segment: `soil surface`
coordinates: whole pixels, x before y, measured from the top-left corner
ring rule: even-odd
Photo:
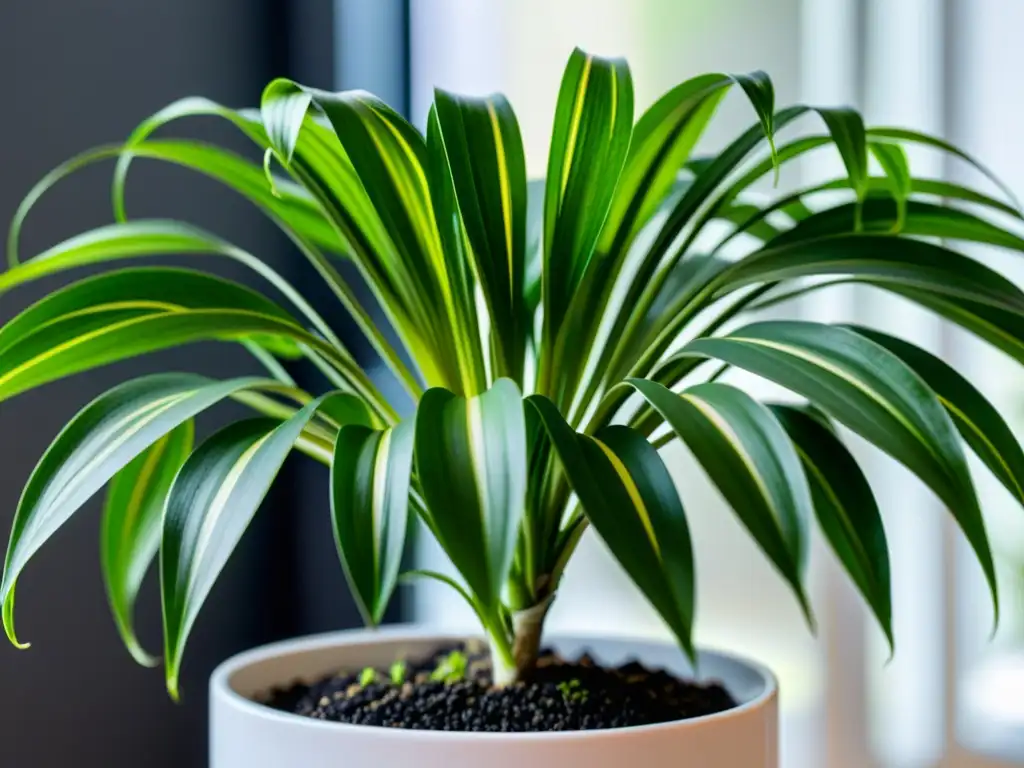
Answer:
[[[262,702],[277,709],[323,720],[387,727],[426,730],[512,732],[607,729],[667,722],[720,712],[736,705],[726,690],[718,684],[700,684],[680,679],[665,671],[649,669],[635,662],[614,669],[600,666],[586,654],[571,662],[545,650],[529,680],[503,688],[493,688],[486,650],[478,646],[444,647],[427,659],[403,661],[390,670],[362,670],[329,676],[311,685],[301,684],[272,691]]]

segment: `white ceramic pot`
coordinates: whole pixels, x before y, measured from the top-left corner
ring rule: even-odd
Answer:
[[[237,656],[218,667],[211,680],[210,768],[508,768],[620,768],[641,765],[645,768],[778,768],[777,687],[773,675],[758,665],[713,651],[700,653],[701,678],[721,681],[740,705],[723,713],[671,723],[600,731],[509,734],[416,731],[324,722],[279,712],[250,700],[252,696],[298,679],[312,681],[337,670],[388,666],[395,658],[427,655],[440,644],[460,639],[404,628],[371,631],[351,631],[273,644]],[[676,646],[646,641],[569,637],[555,637],[544,641],[570,657],[586,650],[602,663],[614,665],[636,658],[647,665],[689,676],[689,666]]]

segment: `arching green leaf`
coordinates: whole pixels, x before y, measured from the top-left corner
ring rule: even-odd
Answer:
[[[904,464],[932,489],[954,516],[977,555],[988,581],[998,617],[998,593],[990,545],[976,495],[956,429],[935,393],[909,368],[887,349],[847,329],[815,323],[791,321],[771,321],[748,325],[722,337],[697,339],[684,347],[689,353],[717,359],[760,375],[807,398],[826,413]]]
[[[175,254],[223,256],[238,261],[264,278],[290,301],[325,338],[340,345],[340,341],[329,326],[300,293],[275,271],[254,256],[209,233],[179,222],[159,220],[141,220],[128,223],[107,225],[68,239],[26,262],[0,275],[0,294],[22,284],[71,269],[125,259]],[[272,302],[249,289],[205,274],[193,280],[197,282],[204,278],[209,285],[220,284],[236,301],[243,293],[252,297],[244,306],[258,306],[260,311],[286,318],[290,316]],[[92,287],[81,291],[99,290],[102,285],[110,287],[109,298],[117,300],[118,275],[132,270],[123,268],[106,282],[81,282]],[[46,307],[64,307],[72,300],[82,300],[82,293],[69,293],[65,288],[62,299],[54,304],[39,302]],[[133,299],[126,285],[121,300]],[[214,292],[209,288],[200,294],[209,297]],[[184,306],[199,307],[198,299]],[[174,272],[167,270],[168,275],[181,274],[181,270]],[[232,308],[236,304],[224,304],[223,308]],[[12,333],[5,327],[4,334]]]
[[[661,205],[677,180],[678,175],[732,82],[727,75],[709,74],[688,80],[672,89],[645,111],[636,124],[625,162],[601,236],[599,251],[606,254],[619,254],[625,251],[641,228]]]
[[[135,601],[145,575],[159,548],[162,516],[167,496],[175,476],[192,450],[194,427],[189,419],[173,429],[130,462],[114,476],[110,484],[105,503],[101,533],[101,564],[109,602],[122,640],[135,660],[145,666],[156,666],[160,661],[146,652],[135,633],[133,616]]]
[[[775,170],[775,180],[777,184],[779,171],[777,153],[774,139],[775,127],[775,95],[773,83],[767,73],[759,70],[748,74],[731,76],[733,80],[740,85],[757,113],[762,130],[769,146],[771,160]]]
[[[1024,504],[1024,452],[1009,426],[996,409],[970,382],[947,363],[923,349],[901,339],[865,327],[851,326],[853,330],[887,349],[898,357],[921,377],[935,393],[949,414],[962,437],[1017,501]]]
[[[891,648],[894,644],[892,624],[891,585],[889,558],[882,518],[867,479],[854,458],[831,429],[814,415],[801,408],[783,405],[771,405],[770,409],[790,437],[802,462],[811,492],[816,517],[827,540],[874,614]]]
[[[233,423],[206,440],[187,460],[177,475],[171,488],[164,515],[160,551],[160,567],[164,628],[165,669],[168,691],[177,700],[180,666],[186,642],[202,605],[303,430],[327,401],[338,400],[350,404],[353,416],[360,413],[358,404],[350,394],[330,393],[312,401],[283,423],[273,419],[256,418]],[[370,423],[367,414],[363,425]]]
[[[898,204],[889,198],[869,197],[862,207],[862,222],[864,231],[872,233],[890,232],[899,224],[903,235],[919,237],[931,237],[988,244],[1024,252],[1024,238],[966,211],[951,207],[912,199],[904,207],[902,224]],[[774,247],[802,240],[809,240],[851,232],[854,212],[852,205],[839,205],[810,216],[769,244]],[[896,240],[897,245],[906,240]]]
[[[151,140],[130,146],[125,152],[134,157],[168,162],[201,173],[226,185],[250,200],[274,219],[320,246],[338,254],[345,254],[346,246],[325,216],[320,206],[303,187],[286,178],[276,178],[270,185],[262,168],[246,159],[218,147],[194,141],[176,140]]]
[[[655,358],[663,354],[668,344],[680,331],[685,318],[673,318],[661,330],[664,335],[659,344],[652,344],[639,336],[638,324],[647,317],[649,307],[662,293],[664,284],[681,260],[690,254],[691,247],[708,223],[716,219],[750,185],[782,161],[791,160],[821,145],[815,137],[792,143],[779,154],[771,143],[771,158],[744,175],[717,197],[711,205],[706,205],[707,200],[745,160],[763,138],[766,125],[778,130],[809,111],[815,111],[824,120],[848,170],[849,182],[857,191],[859,201],[864,196],[868,176],[866,146],[863,122],[857,114],[847,109],[827,109],[796,106],[780,111],[771,120],[764,117],[763,106],[773,95],[768,80],[768,89],[762,97],[751,97],[761,119],[759,124],[749,129],[708,163],[701,163],[699,173],[666,217],[652,244],[643,257],[623,300],[623,307],[639,307],[639,311],[619,313],[609,335],[613,341],[603,350],[598,367],[602,369],[645,371],[650,369],[647,365],[634,366],[638,359]],[[702,207],[704,212],[690,230],[681,247],[674,244],[681,234]],[[757,90],[760,79],[754,76],[747,90],[748,94]]]
[[[20,232],[24,221],[41,197],[60,181],[86,166],[115,158],[119,159],[118,169],[126,169],[130,158],[138,157],[168,162],[203,174],[228,186],[251,201],[277,223],[293,229],[322,247],[338,253],[344,252],[344,244],[325,217],[319,205],[304,188],[287,179],[276,179],[271,187],[262,168],[245,158],[213,145],[195,141],[179,140],[155,140],[136,144],[104,146],[83,153],[57,167],[37,183],[23,200],[11,225],[8,244],[10,265],[18,264]],[[119,179],[115,201],[115,211],[119,222],[127,222],[123,197],[123,179]]]
[[[866,192],[869,175],[867,139],[863,119],[859,113],[852,109],[843,107],[839,108],[820,108],[814,109],[825,123],[842,158],[851,184],[860,200]]]
[[[954,251],[923,241],[872,234],[849,234],[800,241],[769,247],[742,260],[722,275],[718,283],[727,291],[744,286],[814,276],[849,275],[863,282],[926,290],[934,295],[980,302],[1016,312],[1024,312],[1024,293],[1011,282],[987,266]],[[912,214],[908,214],[906,229],[911,227]]]
[[[919,132],[902,128],[886,127],[873,127],[866,132],[870,137],[931,147],[953,155],[966,162],[984,175],[998,187],[1012,203],[1014,208],[1020,211],[1021,207],[1015,195],[1009,186],[999,179],[997,175],[971,155],[940,138]]]
[[[1019,362],[1024,363],[1024,318],[1021,314],[978,302],[932,294],[926,291],[901,286],[885,285],[885,289],[916,303],[959,325]]]
[[[232,123],[263,151],[271,147],[258,114],[249,110],[235,111],[204,99],[184,99],[153,115],[138,126],[125,145],[116,167],[112,193],[117,221],[127,222],[124,200],[125,180],[134,156],[151,157],[191,166],[202,158],[201,170],[233,187],[265,209],[305,257],[354,319],[376,350],[413,396],[419,395],[418,382],[363,307],[349,283],[319,248],[350,253],[401,339],[414,351],[423,343],[408,320],[404,303],[396,296],[386,266],[397,261],[380,258],[391,250],[390,242],[335,134],[301,113],[290,115],[298,124],[294,129],[298,142],[287,150],[291,158],[289,169],[302,185],[271,176],[263,169],[242,169],[250,164],[224,153],[210,155],[206,146],[190,142],[145,141],[155,131],[173,121],[200,115],[214,116]],[[298,295],[278,278],[274,279],[265,265],[244,253],[245,263],[271,280],[292,302]],[[328,340],[336,340],[315,319],[313,323]],[[283,83],[294,89],[295,85],[280,80],[267,90],[273,94]],[[269,208],[262,205],[264,200],[272,201]],[[299,201],[297,211],[292,211],[294,201]]]
[[[345,425],[340,429],[335,445],[331,477],[332,519],[336,544],[350,585],[367,623],[380,624],[397,581],[403,552],[408,516],[409,491],[414,445],[414,424],[407,421],[385,431],[358,424]]]
[[[282,308],[260,294],[239,284],[201,272],[167,267],[135,267],[89,277],[52,292],[0,327],[0,353],[24,341],[33,334],[46,330],[59,323],[65,323],[66,330],[63,334],[50,336],[53,346],[111,323],[111,317],[140,317],[182,310],[215,307],[260,313],[288,322],[294,322]]]
[[[6,631],[12,642],[18,645],[13,626],[14,582],[37,550],[92,496],[136,457],[170,432],[209,407],[238,392],[262,388],[278,391],[281,387],[269,379],[243,378],[220,382],[189,374],[159,374],[130,381],[109,391],[84,408],[64,429],[53,442],[37,465],[22,494],[15,517],[6,557],[0,598],[6,605]]]
[[[708,383],[689,388],[679,396],[656,382],[630,378],[629,383],[656,409],[690,450],[769,559],[793,589],[810,624],[814,625],[811,607],[802,582],[809,546],[809,525],[813,514],[810,492],[798,457],[792,444],[769,410],[738,389],[721,383]]]
[[[419,288],[425,292],[433,289],[439,276],[432,271],[441,265],[440,243],[432,209],[425,169],[427,165],[425,141],[421,135],[395,111],[368,93],[356,91],[334,94],[312,90],[307,90],[329,121],[378,215],[403,259],[424,282]]]
[[[695,591],[692,548],[684,511],[671,478],[656,450],[640,435],[627,427],[613,426],[592,437],[575,432],[564,420],[551,401],[539,394],[526,399],[535,414],[588,518],[618,561],[669,626],[688,655],[693,659],[692,628]]]
[[[354,171],[369,207],[346,189],[339,196],[329,191],[318,199],[352,243],[369,282],[395,294],[401,301],[383,301],[386,312],[398,303],[408,317],[395,316],[391,319],[414,344],[426,343],[431,350],[417,358],[421,365],[428,365],[426,380],[465,391],[476,392],[483,381],[482,367],[478,362],[479,341],[463,331],[458,307],[453,298],[427,176],[428,159],[425,139],[399,114],[372,95],[361,91],[331,93],[298,85],[288,80],[277,80],[266,89],[261,103],[265,121],[289,123],[274,146],[277,152],[307,186],[323,188],[331,171],[321,163],[314,165],[292,154],[300,135],[322,129],[289,103],[303,94],[323,113],[339,144],[326,151],[343,155]],[[268,135],[275,135],[268,124]]]
[[[385,406],[371,382],[350,357],[290,322],[269,315],[234,309],[185,310],[145,315],[126,319],[115,313],[104,323],[76,336],[74,324],[59,322],[45,326],[8,347],[0,355],[0,400],[7,399],[27,390],[72,374],[142,354],[202,340],[239,340],[257,337],[282,337],[292,339],[320,352],[345,376],[354,390],[380,407]]]
[[[889,182],[890,190],[896,205],[896,222],[893,231],[897,232],[901,231],[906,217],[906,202],[913,190],[913,183],[907,158],[905,152],[898,145],[875,141],[868,141],[868,147],[883,169]],[[866,187],[870,190],[870,178]]]

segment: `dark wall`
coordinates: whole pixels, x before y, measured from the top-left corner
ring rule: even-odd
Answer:
[[[199,619],[184,663],[182,705],[173,705],[164,692],[161,671],[138,668],[122,648],[107,609],[98,564],[99,499],[82,509],[36,558],[18,583],[18,633],[35,645],[23,653],[0,644],[0,765],[11,768],[115,768],[133,766],[189,768],[205,764],[206,678],[215,663],[243,648],[308,629],[353,624],[355,617],[336,562],[319,583],[337,594],[324,615],[310,616],[295,608],[297,576],[293,529],[297,478],[319,482],[326,495],[325,477],[291,464],[233,557]],[[0,117],[0,222],[5,226],[27,189],[52,166],[89,146],[123,139],[139,120],[175,98],[198,93],[235,106],[256,104],[264,82],[282,73],[316,82],[320,73],[330,74],[330,0],[5,0],[0,3],[0,72],[5,82]],[[0,531],[8,531],[22,486],[40,455],[65,421],[92,397],[127,377],[164,369],[194,370],[218,377],[255,370],[241,350],[211,343],[122,363],[51,385],[0,404]],[[185,171],[141,164],[129,183],[129,214],[182,217],[225,235],[262,256],[299,282],[307,278],[283,240],[243,199]],[[45,198],[26,226],[21,253],[29,255],[85,228],[110,221],[108,186],[111,167],[103,164],[66,181]],[[152,651],[160,648],[159,602],[152,573],[140,601],[139,618],[143,639]],[[67,276],[0,296],[0,321],[5,321]],[[228,128],[206,121],[192,121],[180,131],[246,149]],[[233,415],[229,406],[199,422],[204,433]],[[241,270],[217,263],[217,272],[239,278]],[[322,517],[322,531],[329,541],[329,522]]]

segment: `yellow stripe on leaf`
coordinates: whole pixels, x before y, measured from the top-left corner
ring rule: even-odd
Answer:
[[[919,430],[885,399],[879,396],[877,392],[853,375],[849,371],[805,350],[782,343],[747,337],[731,337],[731,339],[752,345],[765,347],[777,350],[810,363],[843,379],[865,394],[879,405],[918,439],[922,446],[935,458],[940,462],[944,464],[942,457],[932,448],[930,441],[921,439]]]
[[[211,534],[225,511],[237,485],[254,457],[274,433],[270,432],[255,442],[241,454],[224,479],[203,519],[201,529],[196,540],[196,546],[191,560],[193,564],[203,564],[205,556],[205,552],[210,543]],[[190,572],[184,605],[194,605],[194,592],[197,571]]]
[[[511,188],[504,145],[499,119],[493,101],[488,100],[487,108],[491,123],[495,148],[495,156],[498,168],[498,172],[506,246],[506,256],[508,265],[510,289],[515,290],[515,280],[513,260],[513,234]]]
[[[564,197],[580,126],[585,98],[592,66],[593,57],[588,55],[584,63],[577,88],[568,138],[564,155],[561,179],[560,200]]]
[[[185,392],[172,394],[151,402],[141,409],[132,412],[110,427],[111,433],[118,433],[124,425],[132,425],[99,452],[75,474],[75,478],[86,477],[105,461],[133,436],[180,402],[190,397],[194,392]],[[57,508],[67,496],[75,491],[75,484],[73,481],[66,484],[46,508],[51,509]]]
[[[609,449],[603,442],[595,438],[590,438],[603,452],[609,460],[618,475],[632,502],[637,513],[640,518],[655,551],[660,558],[660,549],[648,511],[639,490],[625,465],[614,452]]]
[[[126,506],[120,534],[121,546],[120,551],[124,553],[130,550],[130,541],[134,526],[134,522],[139,516],[144,507],[144,501],[152,479],[165,456],[168,445],[170,441],[170,436],[166,435],[155,444],[146,456]]]
[[[388,428],[383,434],[378,442],[375,455],[372,482],[371,512],[374,572],[378,590],[380,577],[380,556],[383,522],[384,508],[390,476],[388,465],[391,441],[393,430]]]
[[[681,397],[686,400],[704,416],[722,435],[732,446],[736,454],[745,466],[764,499],[767,506],[771,509],[776,522],[782,518],[774,502],[773,496],[765,484],[755,463],[747,452],[738,436],[726,420],[708,403],[704,400],[684,392]]]

